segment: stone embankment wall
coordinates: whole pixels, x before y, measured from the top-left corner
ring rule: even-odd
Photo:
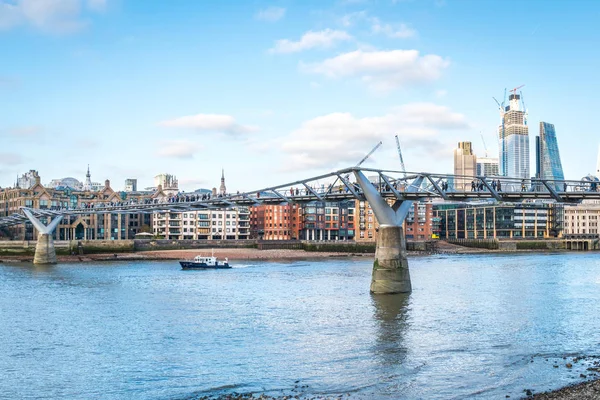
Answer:
[[[256,248],[256,240],[175,240],[161,239],[153,240],[137,239],[133,241],[134,243],[134,251],[170,250],[201,249],[218,248]]]
[[[535,240],[506,240],[484,239],[457,239],[453,240],[446,240],[449,243],[471,248],[477,248],[491,250],[509,251],[526,250],[562,250],[566,249],[565,240],[557,239]]]
[[[275,250],[282,249],[303,250],[312,252],[375,253],[376,242],[330,241],[271,241],[249,240],[200,240],[136,239],[132,240],[55,241],[56,255],[110,253],[118,253],[142,251],[167,250],[203,249],[218,248],[255,248],[261,250]],[[0,241],[0,255],[34,255],[36,241]],[[407,246],[407,251],[426,252],[435,252],[435,241],[408,241]]]
[[[22,241],[6,240],[2,240],[0,243],[0,255],[33,255],[36,247],[37,241]],[[57,254],[69,254],[69,241],[54,241],[54,244]]]

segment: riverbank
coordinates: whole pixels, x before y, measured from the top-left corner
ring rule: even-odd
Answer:
[[[526,397],[527,399],[544,400],[596,400],[600,398],[600,380],[594,380],[570,386],[554,391],[545,393],[541,393]]]
[[[220,259],[228,258],[232,260],[303,260],[339,257],[363,257],[370,258],[374,257],[375,252],[362,252],[310,251],[298,249],[268,249],[246,248],[217,248],[211,249],[204,248],[198,249],[153,250],[145,251],[105,252],[93,254],[71,255],[57,254],[58,262],[68,262],[111,261],[117,260],[122,261],[180,260],[185,259],[192,259],[197,255],[209,255],[213,254]],[[409,258],[436,255],[450,255],[528,253],[533,251],[542,253],[547,252],[566,252],[570,250],[550,249],[522,250],[488,249],[462,246],[442,241],[438,242],[434,251],[407,251]],[[0,262],[32,262],[34,254],[9,254],[0,255]]]
[[[250,248],[218,248],[214,249],[163,250],[150,251],[131,252],[108,254],[104,253],[96,254],[74,255],[57,255],[58,262],[114,261],[114,260],[125,261],[177,260],[193,259],[196,255],[213,255],[219,259],[227,258],[232,261],[238,260],[294,260],[317,259],[337,257],[357,257],[364,256],[368,258],[373,257],[373,253],[316,252],[308,252],[303,250],[283,249],[277,249],[261,250]],[[34,258],[30,255],[13,255],[0,257],[0,262],[31,262]]]

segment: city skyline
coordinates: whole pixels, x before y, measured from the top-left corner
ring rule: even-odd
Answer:
[[[499,97],[503,89],[525,84],[524,93],[531,124],[548,121],[556,126],[565,178],[577,179],[594,172],[598,142],[589,110],[596,106],[595,53],[586,51],[600,36],[592,27],[599,6],[591,2],[547,3],[543,8],[518,2],[520,13],[514,14],[508,2],[404,1],[321,2],[265,1],[224,5],[218,2],[181,2],[170,6],[137,1],[56,0],[34,10],[26,7],[27,1],[0,1],[0,49],[8,60],[0,70],[0,98],[4,103],[0,134],[0,187],[12,186],[16,177],[35,168],[45,181],[71,176],[83,181],[89,163],[95,182],[110,179],[116,190],[128,178],[138,178],[139,187],[150,186],[154,175],[165,172],[176,175],[184,191],[217,186],[222,167],[227,171],[228,187],[245,191],[292,181],[312,172],[327,172],[355,164],[381,139],[385,144],[367,162],[382,168],[398,169],[399,165],[393,137],[398,133],[408,171],[452,172],[452,152],[457,141],[471,141],[476,155],[485,154],[479,132],[483,133],[491,155],[498,154],[496,135],[499,118],[492,97]],[[548,65],[546,55],[559,54],[562,61]],[[530,145],[530,160],[535,159],[535,147]],[[554,29],[559,20],[562,30]]]

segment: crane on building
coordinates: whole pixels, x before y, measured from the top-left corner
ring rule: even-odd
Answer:
[[[401,171],[405,177],[405,166],[402,155],[401,148],[398,135],[395,135],[395,139],[396,141],[398,154],[400,162],[401,170]]]
[[[364,163],[382,144],[382,141],[379,141],[370,152],[359,161],[356,165],[356,167],[358,167]],[[347,181],[351,173],[349,173],[344,176],[345,181],[346,179]]]
[[[483,134],[480,131],[480,135],[483,143],[485,154],[486,159],[488,156],[488,151],[484,138]]]
[[[358,167],[364,163],[382,144],[382,141],[381,141],[376,144],[376,145],[366,156],[357,163],[356,167]]]
[[[527,110],[525,106],[524,99],[522,92],[523,91],[520,91],[520,96],[521,102],[523,109],[524,114],[525,112],[524,122],[526,126],[527,124]]]
[[[503,116],[505,111],[506,95],[507,90],[505,87],[504,91],[504,95],[502,103],[501,103],[494,97],[492,97],[498,106],[501,118]]]
[[[526,85],[523,85],[525,84],[521,85],[517,87],[510,90],[510,92],[514,93],[512,94],[515,95],[517,94],[517,90],[520,89]]]

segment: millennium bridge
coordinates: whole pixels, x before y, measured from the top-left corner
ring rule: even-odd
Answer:
[[[377,169],[356,166],[293,182],[242,193],[214,196],[191,194],[181,194],[165,199],[142,202],[110,202],[91,205],[82,203],[73,208],[34,209],[21,206],[20,212],[0,219],[0,227],[31,223],[39,233],[34,258],[34,264],[56,264],[56,257],[53,240],[53,232],[63,217],[69,215],[144,213],[167,211],[179,212],[206,209],[216,209],[267,204],[305,203],[316,201],[337,201],[349,199],[358,199],[369,203],[379,224],[379,229],[370,291],[377,294],[411,292],[411,286],[404,233],[402,225],[414,201],[433,198],[458,202],[477,201],[520,202],[542,200],[563,203],[577,203],[587,199],[600,200],[597,182],[585,181],[534,179],[517,179],[502,177],[467,176]]]

